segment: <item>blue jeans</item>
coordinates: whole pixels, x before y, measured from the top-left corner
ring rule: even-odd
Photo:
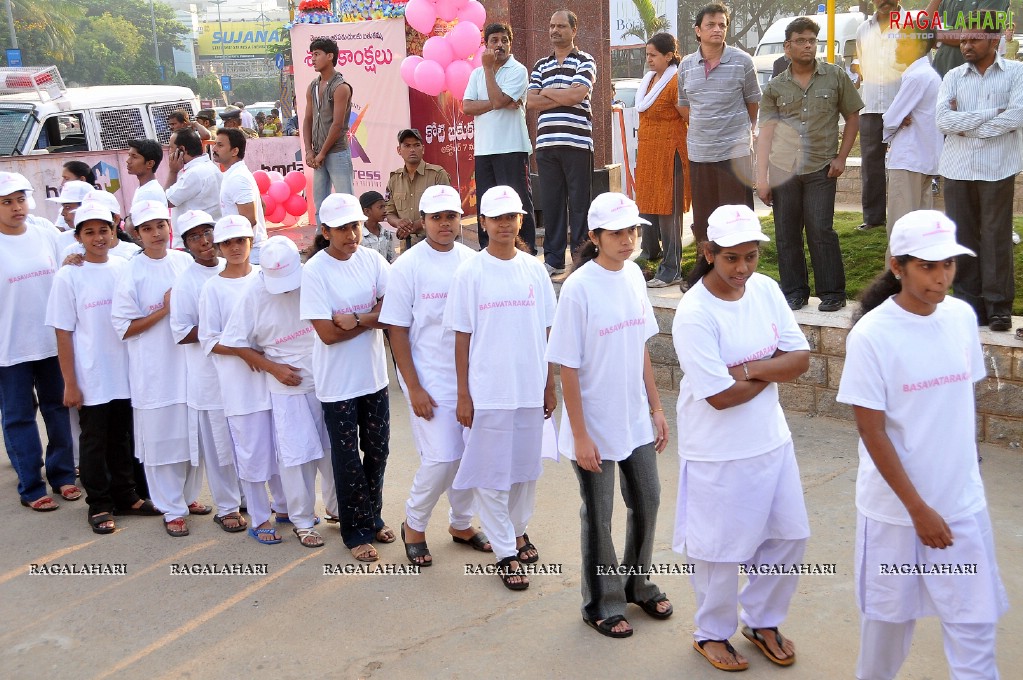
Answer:
[[[333,191],[351,194],[353,193],[353,171],[350,148],[345,150],[327,154],[321,167],[314,169],[313,182],[313,192],[317,215],[321,204]]]
[[[44,463],[43,451],[36,420],[36,399],[43,417],[47,433],[47,443],[45,460],[46,480],[55,492],[62,486],[75,484],[75,476],[70,425],[68,410],[63,404],[64,383],[56,356],[0,368],[0,402],[2,406],[2,425],[7,453],[18,476],[18,491],[22,501],[33,502],[46,495],[46,486],[41,473]]]
[[[373,543],[376,532],[385,526],[382,516],[382,488],[389,447],[389,395],[386,387],[377,392],[338,402],[324,402],[322,406],[331,446],[331,455],[338,501],[340,531],[344,544],[349,548]],[[359,457],[360,448],[364,458]]]

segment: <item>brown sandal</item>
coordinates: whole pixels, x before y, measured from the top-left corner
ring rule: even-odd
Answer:
[[[363,562],[374,562],[379,560],[379,555],[373,546],[369,544],[361,544],[350,549],[352,556],[357,560]]]
[[[46,512],[58,510],[59,506],[54,501],[52,497],[44,496],[31,502],[23,500],[21,500],[21,505],[22,505],[38,512]]]
[[[165,523],[165,529],[168,535],[175,537],[184,537],[189,535],[189,531],[186,522],[182,517]]]
[[[225,532],[234,533],[244,531],[248,525],[244,518],[237,512],[233,512],[222,516],[214,516],[214,522],[222,528]],[[235,526],[229,526],[224,523],[227,521],[231,521],[235,522]]]

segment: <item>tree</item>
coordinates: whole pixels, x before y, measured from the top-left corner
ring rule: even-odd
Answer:
[[[72,54],[76,37],[75,26],[84,14],[83,9],[75,3],[64,0],[18,0],[12,4],[16,33],[25,64],[42,65],[55,63]],[[8,32],[4,30],[0,36],[0,45],[6,48],[11,47]]]
[[[657,15],[652,0],[632,0],[639,15],[639,21],[634,23],[628,30],[622,32],[622,36],[634,36],[645,43],[656,33],[670,30],[670,23],[665,15]]]

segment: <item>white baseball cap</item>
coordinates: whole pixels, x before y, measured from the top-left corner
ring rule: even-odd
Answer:
[[[33,188],[30,182],[21,173],[7,172],[0,172],[0,196],[7,196],[22,190],[29,196],[33,193]]]
[[[98,189],[93,189],[84,196],[82,200],[83,206],[87,204],[94,203],[101,206],[113,214],[122,215],[120,203],[117,198],[111,193],[107,191]]]
[[[935,262],[944,260],[957,255],[977,256],[975,252],[957,243],[955,236],[957,227],[954,222],[941,212],[934,210],[916,210],[905,215],[894,223],[889,241],[891,256],[909,255],[922,260]]]
[[[169,208],[163,203],[155,200],[143,200],[133,204],[130,213],[132,224],[137,229],[145,223],[152,220],[161,219],[170,220]]]
[[[769,237],[763,234],[760,221],[755,212],[746,205],[723,205],[714,210],[709,217],[707,234],[709,240],[722,247],[730,247],[743,243],[755,241],[770,241]]]
[[[214,225],[216,221],[209,213],[201,210],[190,210],[178,216],[176,228],[183,240],[188,231],[198,226],[207,225]]]
[[[85,203],[76,210],[74,214],[74,225],[77,229],[79,225],[88,220],[101,220],[112,225],[114,220],[111,212],[97,202]]]
[[[589,230],[601,229],[611,231],[616,231],[640,225],[650,225],[651,223],[640,216],[636,203],[623,194],[611,192],[599,194],[592,202],[587,215]]]
[[[363,212],[359,201],[355,196],[345,193],[332,193],[321,204],[318,212],[319,222],[333,228],[356,222],[362,222],[368,219]]]
[[[435,185],[426,188],[421,198],[419,206],[420,211],[425,214],[435,214],[440,212],[453,211],[461,214],[462,212],[460,195],[456,189],[447,185]]]
[[[228,215],[217,220],[214,226],[214,243],[218,244],[234,238],[243,237],[254,238],[254,231],[248,219],[240,215]]]
[[[479,214],[488,217],[495,217],[507,214],[525,214],[520,197],[513,188],[505,185],[498,185],[486,191],[480,199]]]
[[[87,182],[75,180],[67,182],[62,186],[59,197],[47,198],[48,201],[62,204],[71,203],[82,203],[85,196],[90,192],[95,190],[95,187]]]
[[[266,290],[272,294],[278,294],[292,291],[300,287],[302,275],[301,258],[297,245],[289,237],[278,235],[269,238],[263,243],[260,253],[260,265]]]

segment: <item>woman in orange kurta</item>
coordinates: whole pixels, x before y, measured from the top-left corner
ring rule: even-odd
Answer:
[[[647,285],[652,288],[664,287],[680,281],[682,216],[689,208],[691,201],[690,187],[683,181],[689,170],[686,141],[687,124],[676,109],[678,97],[677,69],[680,59],[676,39],[668,33],[657,33],[646,44],[646,57],[649,70],[637,90],[636,103],[639,114],[638,144],[636,170],[636,199],[640,212],[655,225],[644,230],[642,249],[647,256],[655,256],[663,246],[663,258],[654,277]]]

